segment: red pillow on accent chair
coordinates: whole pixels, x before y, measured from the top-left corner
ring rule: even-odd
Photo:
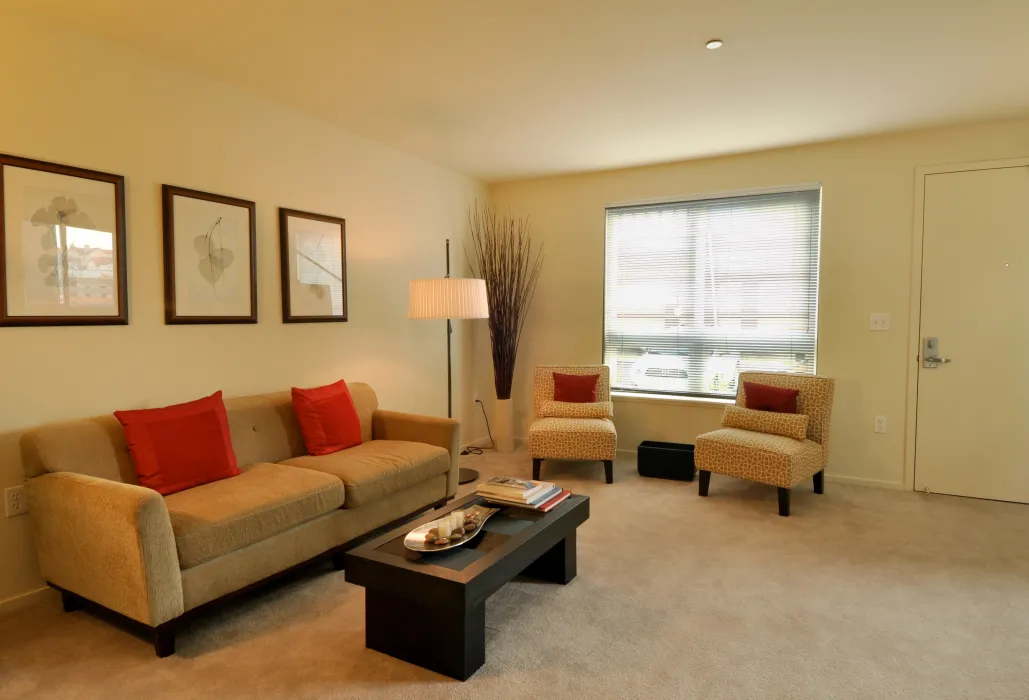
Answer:
[[[312,455],[323,455],[333,453],[362,443],[360,420],[353,400],[345,381],[341,381],[322,387],[306,389],[292,388],[292,400],[294,409],[308,452]]]
[[[240,474],[232,446],[222,392],[218,391],[206,398],[161,408],[121,411],[116,411],[114,415],[123,426],[126,440],[140,484],[165,496],[204,484]]]
[[[798,413],[797,404],[797,398],[800,390],[777,387],[751,382],[744,382],[745,402],[746,408],[755,410],[794,414]]]
[[[560,402],[583,403],[592,403],[597,402],[599,374],[583,375],[573,375],[553,372],[554,384],[554,400]]]

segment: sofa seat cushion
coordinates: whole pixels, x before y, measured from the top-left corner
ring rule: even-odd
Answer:
[[[727,428],[699,435],[696,440],[695,459],[697,469],[732,476],[785,488],[790,488],[821,470],[824,466],[822,446],[810,440],[798,440],[787,437],[734,428]]]
[[[424,443],[392,440],[373,440],[332,454],[317,456],[309,455],[285,460],[283,464],[332,475],[343,482],[346,493],[343,508],[356,508],[376,501],[445,473],[450,470],[450,456],[448,450]]]
[[[180,567],[186,569],[262,540],[339,508],[343,503],[345,495],[342,482],[331,475],[277,464],[259,463],[244,470],[240,475],[203,485],[167,496],[165,500],[176,543]]]
[[[613,422],[609,419],[593,418],[567,418],[547,417],[535,419],[530,428],[528,438],[530,455],[534,458],[593,461],[614,460],[617,452],[617,433]]]

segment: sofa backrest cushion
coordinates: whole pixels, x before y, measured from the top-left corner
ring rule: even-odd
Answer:
[[[123,428],[112,415],[41,426],[26,431],[21,438],[23,467],[27,477],[31,478],[50,472],[69,471],[132,484],[138,483],[125,440]],[[225,403],[233,448],[240,468],[262,462],[278,462],[306,454],[303,438],[294,414],[290,391],[225,399]],[[350,382],[349,387],[360,419],[362,440],[372,440],[372,415],[379,405],[374,390],[367,384]]]
[[[128,451],[122,426],[113,415],[109,415],[42,426],[26,431],[21,438],[21,448],[24,472],[28,478],[39,476],[49,472],[68,471],[125,483],[138,484],[133,464]]]

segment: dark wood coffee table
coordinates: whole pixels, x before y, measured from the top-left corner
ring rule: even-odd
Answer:
[[[443,552],[423,554],[407,550],[402,543],[407,532],[450,511],[486,503],[482,498],[474,495],[455,502],[347,552],[345,559],[346,581],[365,587],[366,647],[460,680],[466,680],[485,662],[485,605],[487,598],[519,574],[565,585],[576,576],[576,528],[589,518],[589,498],[575,494],[546,514],[507,507],[491,517],[468,544]]]

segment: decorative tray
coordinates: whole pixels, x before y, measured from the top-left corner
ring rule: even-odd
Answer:
[[[500,509],[475,505],[463,511],[452,511],[442,518],[418,527],[408,533],[404,540],[404,546],[410,550],[420,552],[434,552],[448,550],[462,545],[472,540],[481,530],[486,521]],[[441,525],[446,519],[451,521],[452,533],[444,544],[435,544],[440,541],[439,533]],[[463,527],[453,529],[455,512],[463,514],[462,521]]]

